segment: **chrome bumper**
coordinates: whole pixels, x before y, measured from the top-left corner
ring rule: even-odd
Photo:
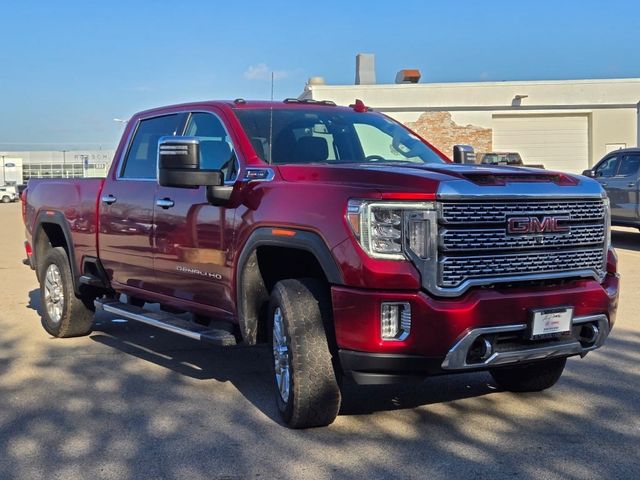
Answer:
[[[597,333],[594,340],[590,343],[586,344],[582,342],[574,335],[565,342],[555,342],[532,347],[525,346],[521,349],[513,349],[502,351],[498,350],[493,352],[482,362],[467,363],[469,351],[476,340],[483,336],[510,333],[522,331],[527,328],[527,324],[522,324],[480,328],[469,330],[461,336],[447,354],[441,366],[445,370],[455,370],[476,369],[557,357],[577,355],[584,356],[589,352],[602,346],[609,334],[609,322],[606,315],[593,315],[573,318],[572,326],[578,326],[586,324],[593,324],[596,328]]]

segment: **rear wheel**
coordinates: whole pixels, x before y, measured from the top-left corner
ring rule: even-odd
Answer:
[[[89,334],[92,330],[93,318],[93,312],[85,306],[83,300],[76,297],[74,291],[73,280],[68,257],[63,247],[56,247],[51,249],[45,257],[40,272],[40,288],[42,312],[42,325],[49,334],[59,338],[78,336]]]
[[[9,203],[11,201],[10,197],[5,195],[6,196],[3,196],[1,201],[3,202],[1,203]]]
[[[276,402],[282,419],[290,428],[303,428],[325,426],[334,421],[340,408],[341,396],[334,370],[325,328],[330,312],[330,303],[321,283],[311,279],[289,279],[278,282],[273,289],[269,309],[274,381],[276,389]]]
[[[503,389],[515,392],[528,392],[545,390],[553,386],[558,381],[562,374],[566,363],[566,357],[561,358],[556,358],[524,365],[498,368],[490,370],[491,375],[498,385]]]

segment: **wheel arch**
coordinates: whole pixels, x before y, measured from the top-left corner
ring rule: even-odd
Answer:
[[[40,264],[50,248],[61,247],[65,250],[68,257],[72,274],[74,291],[80,295],[78,281],[79,274],[75,259],[75,251],[69,226],[67,220],[61,212],[41,212],[36,219],[36,226],[33,237],[33,250],[35,269],[38,280],[40,275]]]
[[[320,235],[311,231],[287,229],[295,234],[288,236],[275,235],[272,227],[260,227],[253,232],[245,244],[239,257],[236,273],[236,290],[238,321],[243,340],[248,344],[256,344],[261,336],[261,332],[271,289],[276,282],[285,278],[294,278],[311,277],[325,280],[328,285],[343,285],[344,281],[340,270],[327,245]],[[287,259],[292,261],[280,263]]]

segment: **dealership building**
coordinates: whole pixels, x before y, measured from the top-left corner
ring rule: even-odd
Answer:
[[[621,148],[637,146],[640,134],[640,78],[583,80],[518,81],[458,83],[420,83],[420,72],[416,70],[403,70],[397,73],[395,84],[376,84],[373,54],[359,54],[356,61],[356,82],[352,85],[327,85],[322,77],[314,77],[309,80],[300,98],[333,101],[341,105],[348,105],[359,99],[373,109],[389,115],[402,122],[450,156],[454,144],[470,144],[481,155],[488,152],[519,152],[525,164],[542,164],[546,168],[578,173],[594,165],[607,152]]]
[[[0,171],[0,184],[15,185],[25,183],[31,178],[66,178],[89,177],[104,177],[115,154],[115,150],[64,150],[60,151],[26,151],[0,152],[0,157],[2,161],[2,167]]]

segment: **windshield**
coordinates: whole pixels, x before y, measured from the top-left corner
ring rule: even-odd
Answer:
[[[324,163],[407,162],[418,164],[437,163],[444,163],[443,159],[433,150],[401,125],[379,114],[340,110],[329,107],[312,109],[239,109],[235,112],[252,144],[258,156],[269,163],[282,164]]]

